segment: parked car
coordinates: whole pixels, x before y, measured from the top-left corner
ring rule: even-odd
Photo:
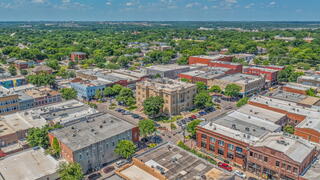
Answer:
[[[140,116],[136,114],[132,114],[132,116],[131,114],[132,118],[138,119]]]
[[[207,120],[204,118],[199,118],[199,120],[203,121]]]
[[[116,166],[119,167],[120,167],[128,163],[130,161],[126,160],[122,159],[124,160],[120,160],[116,162]]]
[[[216,110],[212,107],[209,107],[204,110],[204,111],[208,113],[210,112],[214,112]]]
[[[92,174],[88,176],[88,180],[95,180],[101,177],[102,177],[100,173],[96,173]]]
[[[109,166],[105,168],[104,167],[103,171],[106,175],[107,174],[111,172],[115,169],[114,166]]]
[[[232,168],[229,164],[220,162],[218,164],[219,167],[231,172],[232,170]]]
[[[192,115],[191,118],[193,119],[197,119],[197,116],[196,115]]]
[[[182,120],[181,121],[182,124],[186,124],[187,123],[184,119]]]
[[[203,116],[207,114],[207,112],[203,111],[201,111],[200,113],[199,111],[199,115]]]
[[[259,180],[253,177],[249,177],[248,180]]]
[[[246,177],[246,175],[242,172],[238,170],[235,170],[234,173],[235,175],[242,178],[243,179],[247,178]]]

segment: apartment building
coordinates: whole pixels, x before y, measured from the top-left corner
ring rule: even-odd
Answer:
[[[226,115],[223,115],[215,119],[211,119],[207,121],[201,123],[196,129],[196,136],[197,146],[202,149],[209,154],[212,154],[213,156],[217,156],[243,168],[247,167],[246,166],[246,160],[248,148],[249,145],[254,143],[264,136],[270,132],[281,132],[281,126],[274,123],[274,122],[263,119],[261,117],[253,116],[238,111],[234,111]],[[282,117],[277,113],[271,112],[271,116],[280,119],[277,121],[281,121]]]
[[[224,76],[217,78],[208,81],[208,85],[210,86],[214,85],[218,85],[220,88],[224,90],[228,84],[235,84],[241,87],[240,95],[243,96],[248,96],[260,91],[264,86],[265,82],[265,78],[261,76],[257,76],[246,74],[237,73],[235,74],[228,74]]]
[[[136,92],[136,98],[137,104],[139,108],[143,107],[144,100],[150,97],[155,96],[161,96],[164,100],[164,104],[162,112],[169,115],[174,115],[178,114],[183,111],[190,110],[193,106],[193,99],[196,94],[196,85],[194,84],[178,81],[180,80],[174,80],[166,78],[147,80],[137,83]]]
[[[274,69],[264,68],[265,67],[251,66],[247,66],[243,68],[243,73],[248,74],[259,76],[265,76],[266,82],[266,84],[269,88],[272,85],[277,83],[277,76],[279,71]]]
[[[19,110],[19,98],[18,94],[12,92],[5,88],[1,86],[0,87],[0,115],[3,115],[16,112]]]
[[[253,145],[250,146],[248,155],[247,164],[247,170],[265,179],[276,179],[297,180],[307,170],[317,154],[315,145],[312,144],[302,139],[300,139],[290,135],[285,135],[281,133],[271,133],[266,136],[262,138],[257,142]]]
[[[131,140],[135,142],[139,140],[139,131],[137,127],[129,123],[110,114],[97,113],[87,116],[83,121],[74,121],[74,123],[70,123],[62,128],[54,130],[49,133],[49,139],[51,144],[56,137],[61,147],[61,156],[69,162],[76,162],[80,164],[85,173],[99,169],[109,163],[120,157],[113,152],[117,144],[121,140]]]

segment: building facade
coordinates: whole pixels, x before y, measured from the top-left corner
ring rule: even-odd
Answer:
[[[209,65],[211,62],[212,61],[223,61],[232,62],[233,56],[225,55],[218,54],[220,55],[208,56],[203,56],[205,55],[197,56],[190,56],[188,61],[190,65],[191,64],[205,64],[209,66]]]
[[[193,99],[196,94],[196,85],[189,83],[182,82],[178,80],[174,80],[165,78],[163,79],[159,79],[147,80],[137,83],[136,90],[136,99],[138,108],[143,108],[143,102],[148,98],[154,96],[159,96],[163,98],[164,102],[162,113],[170,115],[174,115],[178,114],[183,111],[190,110],[193,106]]]
[[[82,60],[87,58],[87,57],[86,53],[82,52],[72,52],[70,56],[70,60],[73,61]]]

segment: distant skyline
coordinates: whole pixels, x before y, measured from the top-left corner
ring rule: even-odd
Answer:
[[[320,21],[320,0],[0,0],[0,21]]]

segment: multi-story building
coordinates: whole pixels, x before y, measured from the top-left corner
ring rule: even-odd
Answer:
[[[308,90],[311,89],[315,90],[315,92],[319,92],[320,88],[320,87],[311,86],[302,84],[289,82],[282,86],[282,90],[288,92],[290,92],[298,94],[306,95]]]
[[[78,98],[88,101],[93,100],[96,94],[97,93],[95,92],[99,90],[102,91],[108,86],[111,86],[113,82],[104,80],[105,81],[99,80],[83,80],[79,79],[81,80],[75,80],[70,83],[70,86],[77,91],[77,94]]]
[[[56,160],[51,156],[45,153],[45,150],[41,148],[36,148],[32,149],[28,149],[24,151],[7,156],[1,159],[0,164],[0,180],[20,180],[24,179],[33,180],[55,180],[59,179],[58,169],[59,167],[60,161]]]
[[[180,73],[179,76],[180,79],[187,79],[191,82],[193,83],[198,82],[203,82],[208,85],[209,80],[212,80],[216,78],[220,77],[224,75],[229,71],[232,69],[226,68],[209,68],[208,71],[200,70],[196,70],[183,73]]]
[[[86,59],[87,57],[86,53],[82,52],[72,52],[70,56],[70,60],[73,61]]]
[[[19,98],[18,94],[14,93],[7,89],[1,86],[0,87],[0,115],[4,115],[6,114],[13,113],[19,110]]]
[[[139,155],[134,157],[131,164],[124,165],[124,166],[116,170],[116,175],[119,179],[134,180],[168,180],[187,179],[185,180],[198,179],[231,180],[235,178],[234,174],[217,169],[214,165],[207,161],[198,157],[187,151],[173,144],[166,143],[160,145],[155,148],[145,152]]]
[[[148,67],[143,68],[143,72],[148,75],[151,76],[155,76],[157,75],[163,78],[169,78],[173,79],[178,78],[178,74],[190,71],[192,68],[192,66],[182,66],[175,64],[169,64],[167,65],[156,65]]]
[[[12,88],[22,86],[27,84],[27,81],[25,77],[23,76],[17,76],[15,77],[5,78],[1,78],[0,81],[0,86],[3,86],[5,88]]]
[[[309,141],[317,143],[320,143],[320,122],[318,118],[312,118],[308,117],[303,121],[298,124],[295,128],[294,134],[297,136],[301,137]]]
[[[189,59],[189,64],[205,64],[209,65],[212,61],[224,61],[231,62],[233,58],[233,56],[228,55],[224,55],[220,54],[219,55],[209,56],[202,55],[198,56],[190,56]]]
[[[144,100],[150,97],[155,96],[159,96],[163,98],[164,102],[162,113],[170,115],[174,115],[178,114],[183,111],[190,110],[193,106],[193,99],[196,94],[196,85],[194,84],[178,81],[180,80],[175,80],[164,78],[159,79],[147,80],[137,83],[136,92],[136,99],[138,107],[141,108],[143,105]]]
[[[108,163],[120,157],[113,152],[118,142],[122,140],[131,140],[135,142],[139,140],[139,131],[137,127],[129,123],[110,114],[97,113],[87,116],[83,121],[74,121],[74,123],[70,123],[62,128],[49,132],[49,139],[51,144],[56,137],[61,147],[61,156],[69,162],[76,162],[80,164],[84,172],[90,172],[94,170],[99,169]]]
[[[315,75],[305,76],[307,75],[298,77],[297,82],[301,84],[307,85],[309,86],[320,87],[320,75],[318,74],[313,74]]]
[[[270,69],[261,67],[253,66],[247,66],[243,68],[243,73],[248,74],[250,74],[260,76],[262,75],[265,76],[267,86],[270,86],[277,83],[277,78],[278,70]]]
[[[61,95],[58,91],[53,90],[47,87],[40,87],[42,88],[37,88],[26,90],[25,89],[24,94],[28,96],[33,98],[33,105],[32,107],[44,106],[45,105],[54,103],[59,102],[62,100]]]
[[[281,132],[281,126],[274,123],[270,121],[265,120],[255,116],[251,116],[238,111],[234,111],[226,115],[223,115],[215,119],[211,119],[207,121],[201,123],[196,129],[196,136],[197,146],[202,149],[210,155],[217,156],[244,168],[246,167],[246,160],[248,148],[247,147],[257,141],[268,133],[271,132]],[[277,113],[274,117],[278,117]]]
[[[308,142],[302,139],[298,139],[294,137],[280,133],[271,133],[266,136],[262,138],[257,142],[249,147],[249,151],[247,161],[247,170],[265,179],[276,179],[297,180],[307,170],[317,154],[315,146]]]
[[[248,96],[260,91],[264,86],[265,84],[265,78],[261,76],[257,76],[246,74],[237,73],[235,74],[228,74],[224,76],[213,79],[208,81],[208,85],[212,86],[213,85],[217,85],[222,89],[224,90],[228,84],[235,84],[241,87],[240,95],[243,96]]]
[[[16,68],[21,69],[25,69],[29,68],[35,64],[35,62],[33,61],[28,61],[20,60],[16,60],[14,63],[16,67]]]
[[[235,54],[234,57],[238,59],[242,59],[246,61],[248,63],[252,62],[254,60],[255,56],[254,54],[241,53],[239,54]]]
[[[211,61],[209,64],[210,67],[223,68],[227,68],[231,69],[227,72],[227,74],[242,73],[242,71],[243,65],[238,63],[234,63],[226,61]]]
[[[251,98],[248,103],[255,106],[273,111],[284,114],[286,114],[289,119],[289,123],[293,125],[296,125],[300,123],[306,119],[306,117],[315,118],[319,118],[320,116],[320,108],[316,106],[308,107],[299,105],[299,104],[282,99],[283,100],[270,97],[264,96],[256,96],[252,98]]]
[[[53,70],[53,69],[47,66],[43,65],[39,66],[36,66],[36,67],[32,69],[32,72],[35,74],[45,73],[46,74],[52,74]]]

